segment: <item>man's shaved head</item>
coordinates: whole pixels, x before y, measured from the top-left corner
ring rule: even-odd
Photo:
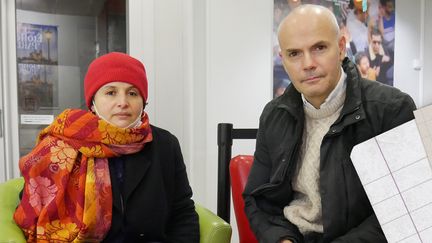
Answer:
[[[284,29],[289,28],[296,25],[298,22],[315,20],[313,21],[323,21],[329,25],[334,32],[337,38],[340,34],[340,29],[335,15],[327,8],[319,5],[305,4],[293,9],[281,22],[278,29],[278,38],[280,38],[281,33]]]

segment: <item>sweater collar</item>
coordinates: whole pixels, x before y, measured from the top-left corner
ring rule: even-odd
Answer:
[[[334,103],[339,103],[338,99],[339,100],[341,96],[345,94],[346,90],[346,75],[342,67],[341,68],[341,74],[336,86],[321,105],[319,109],[315,108],[310,102],[306,100],[304,94],[301,94],[302,100],[304,105],[306,109],[315,110],[326,109],[334,106],[336,104]],[[343,105],[343,101],[342,99],[342,103]]]

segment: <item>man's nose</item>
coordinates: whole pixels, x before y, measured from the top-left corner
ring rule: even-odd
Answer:
[[[303,58],[303,69],[306,70],[310,70],[315,68],[316,66],[315,61],[313,55],[310,54],[312,53],[306,52],[305,51]]]

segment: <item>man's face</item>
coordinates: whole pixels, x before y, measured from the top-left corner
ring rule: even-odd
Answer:
[[[328,22],[321,19],[311,19],[307,16],[297,18],[280,29],[279,39],[281,50],[281,55],[284,67],[290,78],[295,88],[306,97],[306,99],[314,105],[322,103],[335,87],[340,77],[341,71],[341,62],[345,55],[345,40],[343,36],[338,37],[335,29]]]
[[[391,1],[387,1],[384,7],[384,9],[386,13],[387,14],[389,15],[393,13],[395,8],[394,7],[394,3]]]
[[[361,58],[360,63],[359,62],[358,67],[361,73],[365,75],[366,74],[367,74],[369,67],[370,69],[370,64],[368,58],[369,57],[363,56],[365,57]]]
[[[378,54],[380,50],[382,42],[382,39],[380,35],[372,35],[371,41],[372,43],[372,49],[375,54]]]

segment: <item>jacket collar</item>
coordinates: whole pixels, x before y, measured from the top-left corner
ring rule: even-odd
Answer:
[[[344,107],[342,108],[341,115],[345,115],[359,109],[361,101],[360,76],[356,67],[354,63],[347,58],[345,58],[342,63],[342,67],[347,75],[347,79],[346,98],[344,103]],[[304,117],[303,104],[302,100],[301,95],[295,88],[291,83],[287,88],[283,95],[275,99],[278,108],[286,109],[288,111],[297,119],[300,119]]]

